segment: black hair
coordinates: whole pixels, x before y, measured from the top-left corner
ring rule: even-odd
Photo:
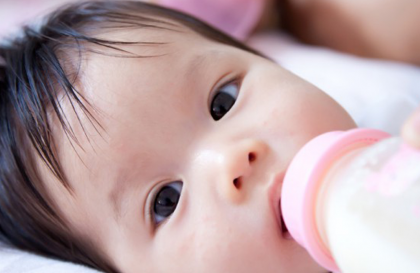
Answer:
[[[50,124],[48,120],[48,108],[57,117],[67,137],[77,142],[64,113],[57,101],[58,94],[64,94],[71,102],[73,107],[79,107],[100,131],[100,125],[88,108],[89,102],[85,100],[75,87],[78,72],[77,57],[81,56],[84,50],[101,47],[114,50],[122,55],[130,57],[146,57],[144,56],[131,56],[122,46],[142,43],[153,44],[149,41],[117,41],[102,39],[95,35],[106,29],[144,28],[171,29],[178,24],[188,27],[206,38],[259,55],[259,53],[227,35],[186,14],[154,5],[136,1],[91,1],[71,4],[59,9],[47,16],[45,21],[39,28],[23,27],[21,36],[0,47],[0,242],[24,250],[49,257],[81,264],[107,272],[118,272],[86,238],[78,238],[60,215],[45,186],[34,161],[37,157],[41,158],[58,180],[71,190],[56,154],[56,150]]]

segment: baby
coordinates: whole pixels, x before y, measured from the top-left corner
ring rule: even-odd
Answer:
[[[53,13],[39,30],[26,29],[22,37],[0,48],[0,163],[0,240],[10,245],[47,256],[87,265],[105,272],[253,272],[326,273],[290,236],[282,221],[279,204],[283,176],[291,159],[306,142],[325,131],[354,129],[355,124],[342,107],[324,93],[241,43],[187,15],[144,3],[116,1],[112,2],[91,2],[74,4]]]

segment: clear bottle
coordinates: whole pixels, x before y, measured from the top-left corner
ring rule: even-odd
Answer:
[[[292,161],[285,176],[281,197],[281,205],[283,218],[290,233],[295,240],[307,249],[311,256],[321,265],[334,272],[351,273],[420,273],[420,152],[403,143],[400,138],[392,137],[381,131],[369,129],[355,129],[343,132],[330,132],[314,138],[301,149]]]

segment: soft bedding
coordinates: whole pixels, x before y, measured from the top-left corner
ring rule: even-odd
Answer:
[[[291,71],[322,89],[339,102],[350,114],[360,127],[368,127],[382,129],[394,135],[398,134],[401,124],[407,117],[420,103],[420,68],[400,63],[361,58],[336,52],[325,48],[304,45],[283,34],[276,32],[255,35],[250,39],[249,43]],[[20,251],[7,248],[0,246],[0,273],[27,273],[70,272],[89,273],[98,272],[82,266],[53,260]]]
[[[77,273],[98,273],[98,271],[90,269],[86,267],[70,263],[58,261],[51,259],[46,258],[25,252],[0,246],[0,272],[3,273]]]
[[[362,58],[342,53],[323,47],[310,46],[299,43],[287,35],[277,32],[270,32],[253,36],[249,42],[253,46],[292,72],[322,89],[342,105],[351,115],[359,127],[367,127],[384,130],[394,135],[398,135],[403,122],[420,104],[420,67],[396,62],[382,60]]]

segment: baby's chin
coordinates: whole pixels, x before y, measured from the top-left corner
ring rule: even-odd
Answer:
[[[329,271],[321,266],[317,263],[315,261],[304,248],[297,244],[297,248],[298,256],[300,257],[297,262],[297,266],[296,271],[292,269],[286,273],[328,273]]]

